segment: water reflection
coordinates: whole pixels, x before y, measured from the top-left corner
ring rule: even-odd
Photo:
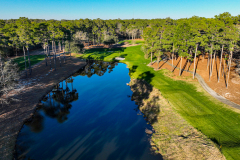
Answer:
[[[67,116],[70,112],[71,107],[72,107],[71,103],[78,100],[78,95],[77,91],[73,86],[74,77],[78,76],[78,75],[90,77],[94,75],[103,76],[106,72],[111,73],[116,65],[119,63],[115,62],[93,61],[89,61],[87,65],[82,69],[75,73],[70,77],[58,84],[52,91],[52,92],[47,95],[43,98],[42,103],[38,106],[38,110],[44,112],[46,116],[56,119],[59,123],[62,123],[68,119]],[[33,132],[37,133],[42,131],[43,129],[43,125],[44,117],[37,112],[34,116],[32,120],[27,122],[26,125],[30,127]]]
[[[37,111],[34,116],[33,120],[26,122],[25,125],[27,125],[29,127],[32,132],[38,133],[42,131],[44,127],[43,126],[43,122],[44,118],[41,114],[40,115]]]
[[[126,95],[132,95],[130,87],[126,85],[129,81],[128,69],[125,64],[120,64],[100,61],[90,63],[84,68],[72,76],[55,87],[52,92],[45,96],[33,120],[24,126],[19,135],[16,146],[17,154],[17,159],[85,159],[137,159],[161,159],[160,155],[151,155],[149,140],[150,136],[145,133],[146,128],[151,129],[151,126],[147,124],[143,117],[137,115],[135,110],[138,106]]]
[[[133,79],[135,80],[131,80],[130,85],[131,89],[133,92],[131,99],[138,105],[138,109],[143,113],[146,120],[153,124],[156,122],[157,122],[157,116],[159,115],[160,109],[159,102],[160,98],[159,97],[159,93],[155,91],[153,91],[153,87],[150,84],[143,80]],[[151,97],[150,95],[151,93]]]
[[[75,73],[73,76],[79,76],[77,75],[85,76],[89,77],[89,78],[94,75],[103,76],[108,70],[108,73],[111,73],[113,71],[114,67],[118,65],[118,63],[116,62],[111,62],[97,61],[93,61],[89,60],[87,65],[82,69]]]

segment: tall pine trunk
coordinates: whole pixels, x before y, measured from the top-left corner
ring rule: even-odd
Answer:
[[[55,54],[57,53],[57,49],[55,41],[54,40],[54,44]]]
[[[212,67],[211,71],[212,69],[210,76],[212,76],[214,66],[216,55],[216,51],[215,49],[213,60],[212,66],[211,69]]]
[[[31,76],[31,72],[32,72],[30,58],[29,49],[30,48],[26,47],[28,55],[28,59],[29,67],[29,73]]]
[[[70,56],[71,58],[71,54],[70,45],[70,39],[69,42],[69,48]]]
[[[51,61],[52,57],[51,59],[50,49],[50,45],[48,45],[48,53],[50,66],[50,70],[52,70],[52,65]]]
[[[98,37],[98,47],[99,45],[99,35]]]
[[[54,66],[55,64],[54,51],[54,41],[52,39],[52,53],[53,54],[52,57],[53,55]]]
[[[3,63],[1,58],[1,54],[0,56],[0,59],[1,67],[0,67],[2,75],[0,78],[0,82],[3,82],[4,80],[4,76],[3,67]]]
[[[64,61],[65,64],[65,43],[64,41],[63,49]]]
[[[194,80],[195,74],[195,70],[196,66],[195,68],[196,57],[198,46],[198,44],[196,44],[196,47],[194,59],[194,65],[193,78]]]
[[[212,71],[212,52],[211,54],[211,58],[209,64],[209,82],[211,77]]]
[[[181,58],[180,66],[179,77],[181,75],[181,71],[182,61],[182,55]]]
[[[230,53],[230,60],[228,68],[228,74],[227,83],[226,87],[228,88],[228,84],[230,76],[231,66],[231,61],[233,53],[233,51],[230,51],[231,55]]]
[[[17,56],[17,46],[16,48],[16,58]]]
[[[218,83],[220,81],[221,69],[222,61],[222,57],[224,45],[222,45],[222,48],[220,62],[219,70],[218,79]]]
[[[151,52],[151,65],[152,63],[152,50]]]
[[[45,57],[46,67],[47,65],[47,47],[44,43],[44,47]]]
[[[54,58],[55,70],[56,72],[56,44],[54,40]]]
[[[225,65],[226,61],[227,60],[223,59],[223,67],[222,78],[224,76],[225,72]]]
[[[52,39],[52,52],[53,54],[54,52],[54,44],[53,43],[54,43]]]
[[[59,52],[61,52],[61,44],[59,40],[59,46],[58,44],[59,48]]]
[[[209,52],[208,54],[208,57],[207,68],[206,70],[208,70],[209,64],[209,58],[210,60],[209,56]]]

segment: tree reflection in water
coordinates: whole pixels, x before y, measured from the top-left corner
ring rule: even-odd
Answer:
[[[68,119],[68,115],[72,106],[71,103],[78,100],[78,95],[77,90],[73,88],[75,87],[73,85],[74,81],[73,77],[75,77],[79,75],[84,76],[90,77],[94,75],[103,76],[108,70],[108,73],[112,72],[114,68],[118,63],[116,62],[93,61],[92,61],[89,61],[87,65],[82,69],[81,69],[72,76],[58,84],[50,93],[43,98],[42,103],[43,104],[39,105],[38,110],[31,121],[26,122],[26,124],[31,130],[33,132],[37,133],[42,131],[44,127],[43,128],[44,117],[38,112],[42,111],[44,112],[45,116],[56,119],[59,123],[63,123],[64,122]]]
[[[44,128],[44,119],[46,116],[57,120],[58,123],[62,123],[66,121],[70,112],[71,107],[72,107],[71,103],[78,100],[78,93],[74,86],[74,77],[81,75],[81,76],[85,76],[90,77],[94,75],[103,76],[108,70],[108,73],[112,72],[114,68],[118,63],[116,62],[91,61],[90,61],[89,60],[88,64],[70,77],[56,85],[52,91],[44,97],[42,101],[39,105],[37,111],[31,119],[24,124],[29,127],[32,132],[36,133],[40,133]],[[27,159],[30,157],[25,157],[31,147],[30,146],[35,143],[31,140],[25,141],[29,138],[23,138],[23,142],[20,138],[16,144],[15,159]],[[26,137],[30,135],[23,135],[21,136]]]
[[[133,109],[137,106],[125,95],[131,95],[132,92],[126,84],[129,80],[128,71],[125,64],[120,64],[116,68],[117,63],[113,62],[91,61],[88,65],[80,70],[71,77],[60,83],[54,88],[52,92],[45,96],[38,108],[39,109],[36,113],[32,121],[27,123],[24,128],[19,134],[16,145],[16,154],[15,159],[26,159],[30,158],[43,159],[54,157],[56,159],[62,158],[63,159],[93,159],[97,158],[108,159],[103,157],[109,157],[109,159],[139,159],[143,157],[151,159],[160,159],[151,157],[150,150],[150,146],[148,140],[149,136],[145,132],[145,128],[151,128],[144,120],[141,116],[137,116]],[[38,132],[37,134],[30,133],[31,131]],[[106,98],[111,97],[111,102]],[[110,74],[106,73],[113,72]]]
[[[101,76],[103,76],[108,70],[108,73],[111,73],[115,67],[116,66],[118,65],[118,62],[112,62],[96,61],[89,61],[87,65],[82,69],[81,69],[77,72],[74,74],[73,75],[74,77],[79,75],[84,76],[86,76],[90,78],[92,76],[96,74],[96,75]]]

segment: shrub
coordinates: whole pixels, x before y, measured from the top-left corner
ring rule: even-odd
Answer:
[[[66,41],[65,46],[65,51],[68,52],[75,53],[79,53],[83,52],[84,45],[80,42],[76,40],[72,41],[68,42],[70,41]]]

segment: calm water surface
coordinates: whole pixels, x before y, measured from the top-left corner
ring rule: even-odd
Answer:
[[[119,63],[97,62],[91,62],[83,69],[73,75],[73,76],[62,82],[50,93],[44,98],[40,106],[33,119],[26,123],[19,134],[16,145],[17,155],[18,159],[33,159],[38,160],[57,159],[61,160],[72,159],[92,160],[96,159],[103,160],[107,159],[112,160],[136,159],[137,160],[143,159],[147,160],[158,159],[162,159],[160,155],[155,155],[151,153],[149,141],[150,136],[145,133],[145,129],[151,129],[151,126],[147,124],[134,101],[131,101],[132,92],[129,86],[125,85],[131,80],[128,74],[129,70],[125,64]]]

